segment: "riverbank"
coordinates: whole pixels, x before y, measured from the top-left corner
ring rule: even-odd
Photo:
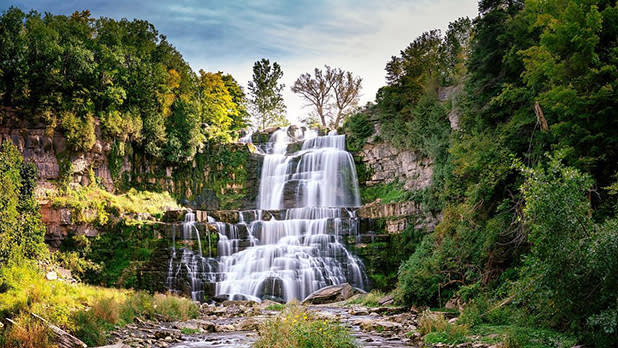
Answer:
[[[496,335],[487,337],[477,336],[468,337],[466,342],[452,344],[424,342],[422,334],[426,329],[428,317],[456,320],[452,315],[444,317],[444,313],[427,311],[421,313],[413,309],[389,305],[385,306],[371,307],[355,304],[355,300],[321,305],[307,305],[289,304],[285,306],[268,301],[259,304],[251,301],[228,301],[218,304],[201,304],[199,318],[186,321],[166,322],[140,320],[112,332],[110,341],[120,347],[195,348],[218,347],[253,347],[267,323],[285,315],[285,311],[293,307],[308,316],[323,321],[338,323],[346,329],[359,347],[401,348],[406,347],[464,347],[485,348],[501,346],[500,338]]]

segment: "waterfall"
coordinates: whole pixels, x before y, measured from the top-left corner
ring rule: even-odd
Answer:
[[[186,213],[184,222],[182,224],[182,241],[189,241],[196,240],[198,244],[197,252],[187,248],[176,249],[176,230],[173,224],[172,229],[172,253],[168,268],[168,286],[171,291],[180,291],[183,287],[181,284],[181,279],[186,278],[189,282],[189,290],[193,301],[200,301],[204,299],[204,285],[215,281],[217,267],[213,259],[204,257],[203,255],[200,232],[195,221],[195,214],[190,210]],[[210,234],[207,232],[209,240],[209,254],[210,252]],[[178,258],[178,251],[182,252]]]
[[[293,299],[302,300],[314,291],[327,286],[347,282],[359,288],[366,288],[367,280],[361,261],[346,250],[343,238],[357,238],[355,209],[360,206],[358,186],[353,158],[345,149],[345,136],[332,133],[326,136],[318,136],[317,132],[303,128],[292,127],[280,129],[272,134],[269,142],[258,147],[264,156],[256,210],[237,212],[237,223],[220,222],[208,217],[204,223],[209,240],[209,257],[203,256],[199,229],[193,212],[188,212],[183,223],[183,242],[197,240],[199,252],[173,246],[169,269],[168,282],[171,290],[190,290],[193,300],[202,300],[207,287],[211,290],[210,294],[220,298],[261,300],[265,298],[285,303]],[[216,257],[212,257],[208,226],[217,231]]]
[[[288,153],[288,146],[296,140],[286,127],[273,133],[263,163],[255,220],[247,222],[240,213],[241,222],[232,228],[221,224],[217,225],[220,235],[218,248],[221,279],[216,285],[216,295],[226,295],[230,298],[272,299],[282,301],[301,300],[314,291],[326,286],[348,282],[358,287],[365,287],[366,279],[362,264],[345,249],[341,239],[342,230],[354,228],[353,220],[354,216],[347,208],[359,207],[360,203],[356,173],[352,157],[345,149],[345,135],[317,136],[316,132],[303,132],[304,139],[299,151]],[[240,237],[234,228],[240,228],[245,231],[250,243],[245,249],[239,250]],[[279,216],[272,215],[269,220],[263,217],[263,211],[280,211]]]

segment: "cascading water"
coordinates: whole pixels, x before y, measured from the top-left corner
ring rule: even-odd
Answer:
[[[347,251],[342,242],[344,237],[356,234],[356,219],[354,211],[360,204],[356,174],[352,157],[345,149],[345,136],[333,134],[319,137],[315,131],[283,128],[275,132],[267,145],[260,147],[264,154],[257,205],[257,210],[238,212],[238,223],[233,224],[213,221],[210,217],[207,223],[217,228],[218,235],[217,258],[205,260],[200,254],[184,251],[180,262],[184,265],[191,283],[191,293],[201,298],[205,280],[214,285],[214,295],[232,299],[270,299],[280,301],[301,300],[313,292],[325,286],[347,282],[359,288],[364,288],[367,282],[362,263]],[[194,220],[194,215],[188,213],[183,228]],[[194,226],[189,233],[195,229],[199,244],[199,230]],[[209,267],[214,262],[216,270]],[[167,279],[179,279],[173,275]],[[170,273],[174,268],[170,262]]]
[[[339,284],[347,281],[359,287],[364,287],[365,277],[361,263],[347,251],[339,238],[346,218],[345,228],[350,228],[350,219],[354,215],[344,208],[358,207],[360,203],[353,159],[345,149],[345,137],[341,135],[317,136],[311,133],[299,152],[287,153],[287,147],[292,141],[288,134],[288,129],[284,128],[274,133],[271,139],[270,151],[264,158],[257,206],[258,210],[257,219],[249,224],[242,222],[252,240],[250,247],[237,252],[231,247],[219,248],[222,279],[216,286],[216,295],[227,295],[233,298],[237,295],[253,298],[272,298],[280,300],[303,299],[312,292],[328,285]],[[267,221],[259,212],[264,211],[280,211],[281,220],[274,216]],[[230,243],[222,238],[220,244]]]
[[[185,220],[182,224],[182,240],[196,240],[198,244],[198,248],[197,252],[188,248],[176,249],[176,231],[173,227],[172,236],[172,253],[168,269],[168,286],[170,290],[181,290],[181,279],[186,278],[189,282],[191,296],[194,301],[200,301],[204,299],[204,285],[215,281],[216,270],[217,268],[215,259],[203,257],[200,233],[195,220],[195,215],[192,211],[188,211],[185,216]],[[210,246],[210,236],[209,239],[209,254],[211,249]],[[177,254],[180,250],[180,256]]]

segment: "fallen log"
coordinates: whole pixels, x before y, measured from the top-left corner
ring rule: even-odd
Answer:
[[[50,329],[53,338],[52,338],[56,345],[60,348],[87,348],[87,345],[76,337],[70,334],[58,327],[50,323],[43,318],[33,313],[30,313],[32,317],[40,321]]]

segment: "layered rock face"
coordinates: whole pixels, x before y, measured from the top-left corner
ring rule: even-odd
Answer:
[[[53,187],[53,182],[61,179],[62,175],[66,174],[71,176],[70,181],[87,186],[90,182],[89,170],[93,170],[94,174],[108,190],[113,190],[113,182],[107,161],[107,155],[110,145],[98,139],[92,149],[86,153],[79,154],[68,151],[64,135],[58,131],[50,135],[45,128],[0,128],[0,142],[9,141],[14,143],[27,161],[35,163],[39,172],[40,186],[46,188]]]
[[[380,143],[367,143],[359,154],[363,164],[369,169],[371,176],[365,183],[366,186],[371,186],[379,184],[387,184],[394,181],[398,181],[403,184],[404,189],[409,190],[421,190],[431,185],[433,171],[432,160],[428,158],[422,158],[413,152],[398,149],[389,143],[382,142]]]

